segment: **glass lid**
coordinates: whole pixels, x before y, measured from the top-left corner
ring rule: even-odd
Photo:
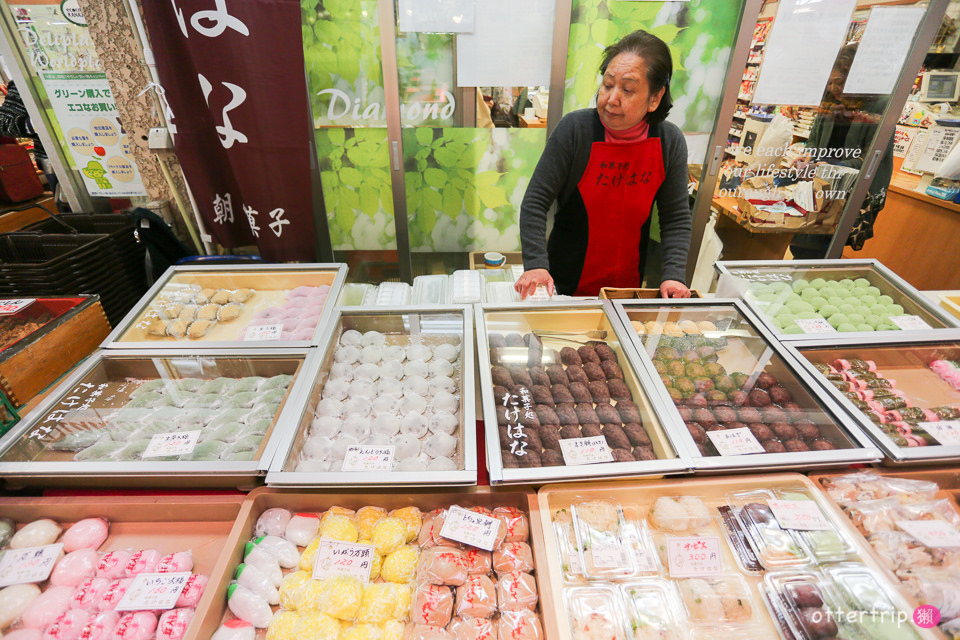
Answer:
[[[800,352],[818,370],[820,374],[853,404],[865,420],[873,424],[899,447],[925,447],[941,445],[960,445],[960,342],[947,342],[934,344],[898,345],[869,345],[815,348],[803,348]]]
[[[341,314],[294,440],[281,471],[310,472],[377,471],[376,478],[370,474],[356,474],[357,481],[384,480],[380,472],[451,471],[466,469],[465,428],[473,429],[472,362],[468,361],[470,372],[465,371],[463,352],[466,311],[358,314]],[[364,459],[369,457],[369,468],[364,468]],[[472,335],[466,343],[472,350]],[[465,393],[470,402],[462,402]]]
[[[337,270],[265,270],[238,270],[175,272],[118,340],[118,342],[193,342],[260,341],[264,340],[305,341],[312,339],[337,274]]]
[[[820,266],[726,266],[731,275],[750,281],[744,296],[779,331],[785,334],[832,333],[916,330],[951,326],[921,304],[904,289],[911,289],[906,283],[891,278],[869,265],[848,265],[833,264]]]
[[[649,399],[628,361],[607,316],[601,308],[571,308],[545,310],[489,311],[485,312],[486,338],[491,366],[492,388],[482,389],[495,406],[501,460],[503,469],[570,466],[615,462],[636,462],[675,459],[677,455],[659,424]]]
[[[822,451],[860,447],[851,440],[822,407],[811,384],[797,374],[733,305],[665,306],[647,309],[625,306],[624,310],[634,330],[638,332],[643,346],[693,440],[703,456]]]
[[[2,462],[84,462],[225,461],[234,462],[258,460],[303,358],[295,357],[247,357],[179,356],[175,357],[104,357],[3,454]]]

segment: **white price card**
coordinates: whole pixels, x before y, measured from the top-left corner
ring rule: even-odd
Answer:
[[[16,313],[33,303],[37,299],[33,298],[29,298],[27,299],[4,299],[0,300],[0,315],[7,315]]]
[[[369,472],[384,471],[392,471],[395,445],[354,445],[348,447],[342,467],[342,471],[365,471]]]
[[[326,539],[321,539],[317,553],[313,573],[313,578],[318,580],[343,575],[356,577],[363,583],[369,583],[374,557],[375,547],[363,544],[358,544]]]
[[[888,320],[903,330],[907,331],[914,330],[928,330],[933,328],[919,316],[915,315],[901,315],[897,316],[889,316]]]
[[[42,582],[48,578],[63,548],[63,543],[41,546],[7,550],[0,558],[0,587],[18,584]]]
[[[723,573],[723,569],[721,549],[721,539],[717,536],[709,536],[679,537],[667,536],[667,552],[670,576],[674,578],[682,578],[718,575]]]
[[[748,428],[739,428],[726,430],[709,431],[707,434],[721,456],[732,456],[749,454],[762,453],[766,451]]]
[[[900,520],[896,521],[898,527],[918,540],[926,546],[931,548],[948,547],[960,547],[960,534],[955,527],[942,520],[925,520],[911,521]]]
[[[832,333],[836,332],[835,328],[831,326],[827,320],[822,318],[815,318],[813,319],[794,319],[794,321],[801,329],[805,333]]]
[[[267,325],[248,326],[244,334],[244,341],[263,341],[280,340],[283,328],[282,324],[271,324]]]
[[[928,422],[921,422],[917,425],[935,438],[941,444],[947,446],[956,446],[960,445],[960,421],[956,420],[944,420],[946,421]]]
[[[660,572],[655,554],[651,549],[636,549],[634,554],[637,564],[638,571],[641,573],[653,573]]]
[[[581,559],[579,553],[575,552],[572,552],[567,555],[567,570],[570,574],[577,575],[583,575],[583,568]]]
[[[601,436],[565,439],[560,440],[561,453],[567,466],[593,464],[613,461],[613,456],[607,444],[605,437]]]
[[[768,503],[781,528],[799,530],[831,530],[834,528],[826,518],[816,502],[809,500],[769,500]]]
[[[457,506],[451,506],[448,511],[439,535],[445,538],[490,551],[494,548],[501,523],[497,518],[470,511]]]
[[[142,573],[136,576],[116,607],[116,611],[159,610],[168,610],[174,608],[179,597],[191,575],[191,572],[177,572],[175,573]]]
[[[622,568],[627,564],[623,547],[617,543],[598,543],[593,545],[590,549],[592,553],[593,563],[596,568]]]
[[[180,432],[172,432],[153,435],[149,444],[142,455],[142,459],[182,455],[192,452],[196,445],[201,432],[200,430]]]

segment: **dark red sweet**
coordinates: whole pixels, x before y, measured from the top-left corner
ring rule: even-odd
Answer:
[[[559,435],[560,439],[569,439],[578,438],[582,437],[580,428],[575,425],[565,425],[560,431]]]
[[[570,382],[577,382],[585,384],[590,381],[589,379],[581,366],[576,365],[572,366],[567,366],[566,373]]]
[[[590,362],[583,365],[583,370],[590,381],[606,381],[606,375],[602,367],[599,363],[594,363]]]
[[[605,382],[599,381],[591,381],[587,386],[593,401],[597,403],[609,402],[610,398],[609,390]]]
[[[734,390],[727,393],[727,397],[729,402],[733,405],[739,407],[744,405],[748,400],[748,395],[741,390]]]
[[[630,400],[631,396],[630,392],[624,381],[619,379],[613,379],[607,381],[608,390],[611,398],[615,400]]]
[[[617,448],[610,450],[613,457],[615,462],[631,462],[635,461],[632,451],[628,448]]]
[[[496,333],[489,333],[488,336],[488,343],[491,348],[502,348],[506,346],[505,338],[502,334]]]
[[[491,369],[491,373],[493,384],[505,387],[510,387],[514,386],[514,381],[509,370],[502,366],[493,366]]]
[[[797,438],[797,432],[796,428],[789,424],[784,422],[776,422],[769,425],[771,430],[773,431],[777,438],[783,441],[789,440]]]
[[[681,419],[686,422],[692,419],[692,414],[693,410],[688,407],[684,406],[680,406],[676,408],[680,415]]]
[[[694,394],[685,400],[684,403],[687,406],[693,408],[703,408],[708,406],[708,403],[706,399],[703,394]]]
[[[644,446],[652,444],[650,438],[646,431],[640,423],[628,423],[622,427],[632,446]]]
[[[767,391],[771,399],[774,403],[782,405],[792,401],[792,395],[783,387],[779,385],[771,386]]]
[[[561,384],[555,384],[551,386],[550,391],[555,404],[574,403],[574,399],[567,385]]]
[[[809,423],[801,423],[796,425],[795,425],[799,437],[805,440],[814,440],[820,437],[820,431],[818,427]]]
[[[617,358],[615,353],[611,347],[604,343],[595,345],[594,349],[601,361],[612,361],[616,362]]]
[[[501,404],[497,404],[496,409],[497,421],[498,425],[507,425],[509,422],[507,418],[507,408]]]
[[[532,379],[528,371],[525,367],[517,366],[513,366],[509,368],[515,384],[524,386],[530,388],[533,384]]]
[[[531,388],[531,392],[534,403],[538,404],[553,405],[554,403],[554,399],[549,388],[542,385],[534,384]]]
[[[748,401],[751,406],[759,407],[770,406],[771,401],[768,393],[762,389],[754,388],[748,395]]]
[[[787,439],[783,443],[787,451],[794,452],[810,451],[809,446],[803,441],[798,439]]]
[[[559,419],[553,407],[545,405],[536,405],[535,410],[542,425],[559,425],[560,423]]]
[[[787,413],[777,407],[770,406],[760,409],[762,421],[768,424],[771,424],[775,422],[791,422],[790,418]]]
[[[592,437],[601,436],[602,432],[601,428],[599,424],[586,424],[581,427],[581,431],[582,437]]]
[[[527,347],[526,343],[523,338],[519,333],[511,333],[506,335],[505,340],[505,345],[508,347]]]
[[[762,423],[763,421],[761,413],[756,408],[750,407],[743,407],[738,410],[738,414],[740,421],[747,423]]]
[[[767,389],[777,384],[777,379],[773,376],[763,371],[757,378],[756,382],[756,386],[761,389]]]
[[[578,425],[579,421],[573,403],[567,404],[557,405],[556,409],[556,413],[561,425]]]
[[[767,425],[760,423],[749,423],[747,426],[758,441],[772,440],[775,437],[773,432]]]
[[[742,422],[738,421],[734,421],[730,422],[725,422],[722,426],[724,430],[730,430],[734,429],[747,428],[747,425]]]
[[[539,366],[530,368],[529,373],[532,381],[534,385],[540,385],[548,387],[551,385],[550,379],[545,370],[542,366]]]
[[[698,409],[693,412],[692,419],[700,424],[705,428],[706,428],[717,423],[716,419],[711,411],[707,409]]]
[[[604,373],[607,380],[623,380],[624,376],[623,372],[618,364],[615,360],[603,360],[600,365],[602,370]]]
[[[596,407],[596,412],[601,423],[606,424],[620,424],[621,420],[620,415],[614,407],[605,403],[598,403]]]
[[[713,412],[714,416],[718,422],[725,423],[734,422],[738,420],[738,415],[736,411],[729,407],[722,406],[714,408]]]
[[[583,425],[588,424],[599,424],[600,422],[599,418],[594,408],[592,403],[580,403],[575,406],[576,413],[578,418],[579,424]]]
[[[582,363],[579,353],[573,348],[568,346],[562,348],[560,351],[561,362],[566,365],[581,365]]]
[[[546,449],[541,455],[541,462],[543,467],[554,466],[564,466],[565,464],[561,451],[557,449]]]
[[[539,451],[532,450],[528,448],[525,455],[519,457],[520,466],[525,468],[542,466],[541,456]]]
[[[641,461],[652,460],[656,460],[657,456],[652,447],[648,446],[639,446],[633,448],[632,451],[634,460]]]
[[[686,426],[694,442],[699,443],[707,443],[708,438],[704,429],[702,426],[695,422],[686,422]]]
[[[835,445],[828,441],[823,439],[818,439],[810,442],[810,449],[820,451],[829,450],[833,450],[837,448]]]
[[[601,360],[593,346],[585,345],[577,349],[583,364],[592,363],[600,364]]]
[[[786,448],[782,443],[777,440],[766,440],[761,443],[767,453],[781,453],[786,452]]]
[[[540,437],[541,444],[544,449],[559,449],[560,432],[555,426],[546,426],[540,428],[538,432]]]
[[[611,449],[622,448],[630,449],[631,444],[622,427],[617,424],[607,424],[602,427],[602,433],[606,440],[608,445]]]
[[[621,418],[623,423],[641,423],[641,418],[640,413],[636,405],[631,400],[621,400],[616,403],[616,408]]]
[[[593,398],[586,384],[581,382],[574,382],[572,380],[568,386],[568,389],[575,403],[592,402]]]
[[[552,384],[567,384],[569,380],[563,368],[558,365],[554,365],[547,367],[546,372]]]

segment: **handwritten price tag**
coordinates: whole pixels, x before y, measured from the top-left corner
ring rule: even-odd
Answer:
[[[244,336],[244,341],[262,341],[279,340],[282,333],[282,324],[272,324],[270,325],[260,325],[247,327]]]
[[[888,320],[903,330],[927,330],[933,328],[919,316],[915,315],[902,315],[898,316],[890,316]]]
[[[342,471],[366,471],[370,472],[381,471],[388,472],[392,470],[395,447],[393,445],[383,446],[354,445],[347,448],[345,459],[342,465]]]
[[[836,331],[829,323],[826,319],[820,318],[813,319],[795,319],[794,322],[802,329],[804,333],[832,333]]]
[[[116,611],[155,610],[166,610],[174,608],[178,599],[190,576],[191,572],[179,572],[175,573],[142,573],[136,576],[125,594],[116,607]]]
[[[721,456],[731,456],[760,453],[764,453],[765,449],[756,439],[752,432],[747,428],[741,428],[737,429],[721,430],[707,432],[707,434]]]
[[[768,503],[782,529],[807,530],[833,530],[832,525],[825,517],[817,504],[811,500],[769,500]]]
[[[63,547],[61,543],[51,545],[7,550],[0,559],[0,587],[5,587],[9,585],[42,582],[48,578]]]
[[[444,524],[440,532],[440,536],[489,551],[493,550],[501,523],[498,519],[461,508],[457,506],[453,506],[448,509]]]
[[[192,452],[196,445],[201,431],[195,429],[194,431],[165,433],[153,435],[150,443],[142,455],[142,459],[181,455]]]
[[[669,569],[672,578],[681,578],[717,575],[723,573],[720,538],[716,536],[694,537],[677,537],[670,536],[666,537]]]
[[[615,543],[596,543],[591,548],[593,563],[596,568],[622,568],[626,565],[626,561],[623,547],[619,544]]]
[[[33,303],[37,299],[4,299],[0,301],[0,315],[5,315],[14,314]]]
[[[960,421],[954,420],[930,422],[920,422],[919,426],[924,430],[935,438],[941,445],[950,446],[960,445]]]
[[[563,439],[559,441],[563,458],[567,465],[583,465],[607,462],[613,461],[613,457],[603,435],[594,437]]]
[[[583,575],[583,567],[579,553],[575,552],[570,552],[567,557],[568,562],[567,567],[569,573],[575,575]]]
[[[896,522],[897,526],[918,540],[927,547],[935,548],[944,547],[960,547],[960,532],[948,523],[940,520],[931,520],[909,521],[900,520]]]
[[[343,575],[356,577],[363,583],[369,583],[375,550],[372,545],[356,544],[333,540],[322,539],[319,546],[313,572],[313,578],[318,580]]]

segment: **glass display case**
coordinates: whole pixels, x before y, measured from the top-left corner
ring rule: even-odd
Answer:
[[[843,424],[841,408],[778,342],[740,300],[709,300],[639,301],[614,301],[614,306],[625,329],[629,329],[638,368],[644,368],[656,379],[653,391],[663,396],[661,420],[677,427],[698,471],[745,469],[803,468],[879,461],[881,454],[858,428]]]
[[[767,327],[784,341],[817,340],[827,334],[855,334],[865,341],[877,335],[894,335],[957,327],[957,320],[876,260],[812,260],[808,261],[721,261],[714,264],[721,277],[716,292],[722,296],[740,295],[763,320]]]
[[[307,346],[314,343],[333,307],[346,276],[346,266],[338,264],[291,264],[287,265],[263,265],[171,267],[106,339],[102,346],[108,348],[182,348],[186,345],[199,345],[203,347],[237,347],[239,342],[246,346]]]
[[[488,467],[491,483],[524,483],[589,478],[656,475],[689,471],[689,461],[674,448],[674,434],[662,425],[653,404],[663,399],[647,394],[653,382],[635,369],[624,352],[629,341],[618,321],[612,319],[610,301],[575,301],[567,303],[531,304],[503,306],[476,306],[478,354]]]
[[[316,357],[297,350],[248,350],[229,353],[195,350],[174,355],[167,352],[100,352],[75,371],[42,404],[0,440],[0,475],[8,486],[42,485],[177,486],[252,486],[269,465],[276,447],[275,435],[291,403],[299,371]]]
[[[826,394],[844,407],[846,420],[866,432],[886,455],[887,463],[948,463],[960,460],[960,331],[948,331],[920,340],[905,340],[892,337],[862,343],[854,338],[822,340],[794,345],[807,370],[817,379]]]
[[[470,306],[441,306],[437,307],[379,307],[375,310],[339,309],[324,334],[322,355],[305,375],[304,397],[298,399],[299,413],[293,417],[296,427],[286,430],[266,482],[273,486],[430,485],[469,485],[477,482],[472,314]]]

